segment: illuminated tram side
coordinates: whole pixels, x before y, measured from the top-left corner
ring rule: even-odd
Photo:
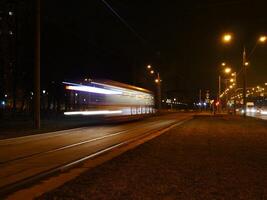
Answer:
[[[153,94],[149,91],[145,89],[121,83],[112,81],[93,81],[82,84],[67,82],[63,82],[65,88],[68,92],[69,98],[69,103],[68,110],[63,114],[68,116],[75,115],[99,115],[110,116],[145,115],[154,113],[154,98]]]

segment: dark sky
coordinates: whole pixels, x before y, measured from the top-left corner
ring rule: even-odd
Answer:
[[[267,32],[267,1],[249,1],[235,0],[221,1],[217,0],[189,1],[168,1],[164,0],[158,1],[142,0],[106,0],[119,15],[131,26],[132,30],[120,21],[118,17],[113,14],[101,0],[56,1],[48,0],[43,2],[42,50],[45,78],[54,79],[58,77],[72,79],[76,79],[84,77],[101,78],[106,78],[128,83],[152,89],[152,79],[144,68],[148,64],[155,66],[162,76],[164,91],[171,91],[176,90],[197,95],[197,89],[209,89],[215,94],[217,89],[217,80],[220,70],[220,62],[225,61],[231,64],[237,72],[241,66],[241,55],[243,44],[250,50],[256,42],[258,36]],[[267,44],[257,48],[250,60],[249,79],[249,85],[267,82]],[[222,45],[220,41],[221,34],[228,31],[234,33],[234,39],[231,45]]]

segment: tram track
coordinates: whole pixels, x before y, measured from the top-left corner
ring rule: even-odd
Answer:
[[[59,164],[47,169],[23,178],[14,182],[9,183],[0,187],[0,195],[4,195],[33,183],[44,178],[60,172],[67,169],[74,167],[88,160],[107,152],[112,151],[112,150],[128,144],[152,134],[153,133],[163,131],[163,132],[172,127],[178,125],[187,121],[190,117],[177,122],[175,121],[164,124],[157,125],[160,122],[156,121],[148,125],[120,131],[104,136],[86,140],[84,141],[64,146],[47,151],[32,155],[30,155],[16,159],[7,161],[0,164],[1,168],[11,165],[15,163],[19,164],[21,162],[29,162],[32,158],[32,160],[40,158],[40,159],[44,158],[44,154],[53,154],[65,152],[72,150],[72,152],[78,151],[83,145],[85,149],[87,144],[103,142],[111,138],[119,137],[124,134],[128,134],[128,139],[118,140],[116,142],[110,143],[103,148],[98,149],[87,154],[65,162]],[[137,131],[140,134],[133,134]],[[28,165],[25,165],[25,171]],[[150,128],[156,126],[156,128]],[[144,131],[140,131],[141,128]]]

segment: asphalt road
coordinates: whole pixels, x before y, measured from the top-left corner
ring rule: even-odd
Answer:
[[[173,124],[191,117],[191,114],[172,114],[163,116],[151,118],[135,122],[114,125],[104,126],[86,127],[37,135],[28,136],[3,140],[0,140],[0,165],[1,169],[0,174],[0,189],[29,178],[41,173],[48,171],[86,157],[136,137],[165,128]]]
[[[217,116],[200,116],[172,129],[156,138],[145,143],[113,159],[83,173],[81,175],[52,191],[48,192],[37,198],[39,200],[73,199],[86,200],[97,200],[101,199],[110,200],[139,200],[143,199],[164,200],[254,200],[267,200],[267,125],[266,121],[254,119],[249,117],[245,119],[241,116],[219,115]]]

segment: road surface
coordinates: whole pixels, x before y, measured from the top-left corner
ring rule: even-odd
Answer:
[[[78,162],[88,158],[93,155],[111,148],[115,147],[128,141],[141,136],[152,133],[192,117],[192,114],[173,114],[151,118],[135,122],[121,124],[117,125],[86,127],[69,130],[55,132],[37,135],[28,136],[3,140],[0,140],[0,165],[1,169],[0,174],[0,192],[15,184],[21,183],[37,176],[43,175],[64,166]]]

